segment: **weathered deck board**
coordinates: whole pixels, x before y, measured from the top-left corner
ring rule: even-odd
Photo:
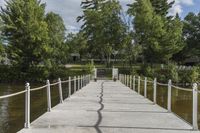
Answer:
[[[119,82],[105,81],[99,81],[97,82],[92,82],[81,90],[72,96],[63,103],[58,105],[52,109],[52,112],[48,112],[43,115],[32,123],[30,129],[23,129],[18,133],[148,133],[195,133],[200,131],[193,131],[191,126],[173,114],[162,108],[157,105],[155,105],[150,101],[139,95],[135,92],[126,87]]]

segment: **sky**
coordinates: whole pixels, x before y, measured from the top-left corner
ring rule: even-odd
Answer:
[[[81,2],[81,0],[42,0],[42,2],[46,3],[46,12],[48,12],[52,11],[61,15],[63,19],[67,29],[70,32],[74,32],[80,29],[81,23],[77,23],[76,20],[77,16],[79,16],[82,14],[80,6]],[[200,0],[175,0],[175,4],[174,5],[170,11],[169,15],[175,15],[177,12],[183,19],[188,13],[189,12],[193,12],[197,13],[200,12]],[[119,0],[124,10],[128,9],[127,8],[126,4],[132,3],[135,1],[133,0]],[[0,6],[5,6],[5,0],[0,0]],[[168,0],[169,2],[173,0]]]

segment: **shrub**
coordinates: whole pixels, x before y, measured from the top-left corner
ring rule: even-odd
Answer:
[[[179,76],[178,77],[178,72],[177,65],[173,63],[169,63],[167,66],[166,74],[166,78],[169,79],[170,79],[174,82],[178,82]]]

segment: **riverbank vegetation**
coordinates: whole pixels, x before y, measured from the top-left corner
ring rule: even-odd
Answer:
[[[174,4],[173,0],[170,4],[167,0],[137,0],[131,4],[127,5],[128,10],[124,12],[118,0],[85,0],[81,2],[82,15],[77,17],[77,22],[82,24],[80,31],[76,33],[68,33],[63,20],[61,16],[53,12],[45,12],[45,4],[37,0],[7,0],[5,7],[1,8],[0,18],[0,60],[1,64],[0,69],[0,82],[27,81],[43,81],[48,78],[49,79],[65,78],[70,75],[89,73],[96,63],[100,64],[104,64],[103,67],[110,67],[114,66],[119,67],[122,72],[142,75],[152,77],[156,77],[161,81],[166,82],[169,78],[175,82],[188,83],[200,81],[200,71],[199,67],[200,59],[200,14],[190,13],[182,20],[178,14],[175,16],[170,16],[168,12]],[[72,62],[81,64],[81,67],[75,68],[67,68],[64,66]],[[179,68],[183,65],[191,65],[188,69]],[[90,63],[90,59],[97,59],[98,61],[94,60],[94,64]],[[137,68],[135,65],[140,64]]]

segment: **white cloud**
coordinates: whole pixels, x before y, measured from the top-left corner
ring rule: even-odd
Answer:
[[[175,4],[173,6],[169,11],[169,15],[173,15],[173,16],[177,14],[177,13],[180,14],[183,12],[183,6],[190,6],[194,5],[194,1],[192,0],[175,0]],[[168,0],[168,2],[174,1],[172,0]]]

